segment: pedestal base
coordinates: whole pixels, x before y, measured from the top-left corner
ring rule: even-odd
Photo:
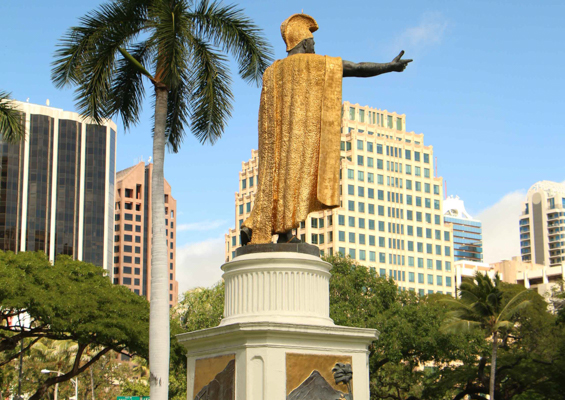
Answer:
[[[305,244],[291,245],[270,244],[244,248],[233,261],[223,265],[225,286],[224,318],[219,327],[178,335],[178,340],[187,348],[188,368],[188,400],[335,400],[350,392],[344,383],[336,384],[331,370],[338,363],[351,365],[353,374],[351,389],[355,400],[369,400],[368,346],[377,336],[377,330],[335,326],[329,315],[329,282],[331,265],[317,257],[317,247]]]
[[[331,370],[337,362],[351,364],[353,372],[352,389],[355,400],[369,400],[368,345],[377,338],[377,330],[335,326],[302,325],[267,322],[249,322],[228,325],[179,335],[178,339],[187,349],[188,366],[187,399],[248,400],[307,400],[337,400],[340,394],[349,392],[344,384],[335,385]]]

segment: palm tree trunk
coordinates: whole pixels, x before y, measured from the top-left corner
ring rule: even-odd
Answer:
[[[156,84],[155,121],[153,144],[153,166],[151,186],[152,228],[151,267],[150,328],[149,341],[150,389],[150,396],[152,400],[168,400],[170,336],[169,329],[169,300],[167,258],[164,193],[164,172],[165,134],[167,111],[168,90],[163,84]]]
[[[494,400],[495,399],[494,395],[495,391],[495,384],[496,362],[497,358],[498,340],[498,332],[495,332],[492,337],[493,339],[492,349],[491,366],[489,393],[490,400]]]
[[[90,369],[91,387],[91,399],[94,400],[95,400],[95,390],[94,385],[93,370],[91,365],[89,368]]]

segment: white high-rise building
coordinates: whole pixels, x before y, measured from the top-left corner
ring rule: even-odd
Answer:
[[[522,213],[519,219],[521,256],[523,261],[549,266],[561,265],[565,260],[565,185],[549,181],[541,181],[534,184],[528,191],[526,200],[523,204]]]

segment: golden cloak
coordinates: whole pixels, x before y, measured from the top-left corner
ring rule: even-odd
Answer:
[[[252,244],[267,243],[271,242],[273,234],[286,232],[297,227],[312,212],[338,207],[340,203],[339,185],[342,81],[343,72],[342,59],[312,54],[296,54],[275,62],[264,72],[259,114],[259,170],[258,186],[252,213],[243,225],[252,229]]]

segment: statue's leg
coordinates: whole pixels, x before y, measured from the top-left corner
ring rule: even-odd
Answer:
[[[243,227],[240,231],[240,235],[241,245],[244,246],[245,246],[251,241],[252,237],[252,231],[251,229],[247,227]]]
[[[292,230],[287,231],[287,232],[279,234],[278,238],[277,243],[301,243],[301,242],[294,234],[293,236]]]

